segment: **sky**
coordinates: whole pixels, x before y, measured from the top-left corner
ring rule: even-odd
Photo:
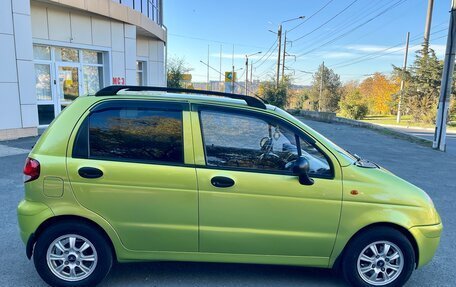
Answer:
[[[245,54],[263,53],[249,57],[249,63],[253,63],[253,79],[268,80],[275,76],[277,56],[277,26],[283,21],[303,16],[306,18],[283,22],[283,31],[287,31],[287,46],[286,73],[290,74],[296,84],[311,85],[312,75],[323,61],[327,67],[331,68],[340,75],[342,81],[361,80],[375,72],[390,73],[393,65],[402,66],[404,57],[406,32],[410,32],[409,64],[413,63],[415,52],[422,45],[428,0],[287,0],[277,1],[241,0],[220,1],[198,0],[165,0],[164,5],[164,23],[168,31],[168,59],[182,58],[191,70],[194,82],[205,82],[207,77],[207,66],[199,61],[209,62],[210,80],[215,81],[219,80],[220,72],[231,71],[233,63],[240,78],[245,79]],[[436,0],[434,4],[430,42],[438,57],[443,59],[446,44],[451,0]]]

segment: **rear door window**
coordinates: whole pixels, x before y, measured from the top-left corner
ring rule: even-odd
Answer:
[[[73,156],[78,157],[86,157],[90,159],[141,162],[184,163],[183,140],[183,134],[182,111],[174,110],[165,110],[149,108],[135,107],[114,107],[108,109],[92,112],[86,120],[80,129],[81,133],[87,133],[87,137],[78,135],[73,152]],[[84,140],[87,147],[78,150],[77,146],[84,146]]]

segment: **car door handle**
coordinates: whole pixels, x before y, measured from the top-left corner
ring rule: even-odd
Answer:
[[[221,176],[216,176],[211,179],[211,184],[216,187],[221,188],[225,188],[233,186],[235,183],[236,182],[232,179],[227,177]]]
[[[78,173],[81,177],[91,179],[99,178],[103,176],[103,173],[101,169],[90,167],[83,167],[78,170]]]

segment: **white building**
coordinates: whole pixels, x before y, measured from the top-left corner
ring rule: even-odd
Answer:
[[[165,86],[166,82],[165,69],[167,32],[163,24],[162,0],[0,0],[0,140],[37,135],[37,128],[46,126],[76,97],[92,94],[103,87],[113,84]]]

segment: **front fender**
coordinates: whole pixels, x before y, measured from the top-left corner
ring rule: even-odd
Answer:
[[[329,267],[331,267],[342,252],[349,241],[357,232],[366,227],[375,224],[380,224],[382,223],[401,227],[406,230],[418,225],[424,215],[429,213],[428,209],[423,207],[373,203],[351,202],[344,202],[342,207],[341,218],[339,229],[333,250],[330,259]]]

